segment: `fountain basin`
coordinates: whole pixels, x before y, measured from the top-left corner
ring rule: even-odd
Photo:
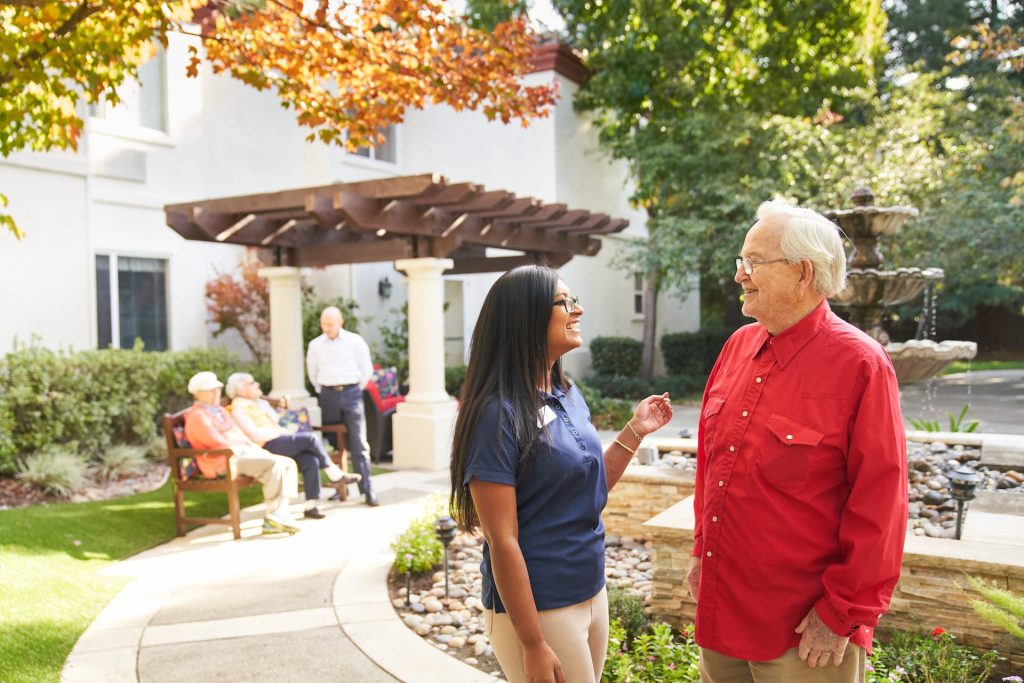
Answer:
[[[854,206],[853,208],[832,210],[823,212],[826,217],[839,225],[850,238],[862,237],[875,237],[895,235],[909,219],[918,216],[919,212],[916,208],[909,206],[877,207],[872,204],[863,206]]]
[[[830,299],[834,304],[842,306],[890,306],[905,303],[914,299],[930,284],[942,281],[945,273],[939,268],[920,268],[912,267],[883,271],[872,268],[862,269],[851,269],[848,273],[848,284],[844,290]]]
[[[911,340],[904,342],[891,342],[884,347],[891,358],[899,384],[918,382],[935,376],[953,362],[960,360],[971,360],[977,355],[977,346],[976,342],[946,340],[939,342],[928,340]]]

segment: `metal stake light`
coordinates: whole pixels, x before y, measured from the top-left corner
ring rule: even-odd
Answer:
[[[950,481],[951,496],[957,501],[956,539],[961,540],[963,519],[966,504],[975,498],[975,490],[978,484],[985,478],[968,464],[961,464],[956,468],[947,472],[946,476]]]
[[[449,516],[446,515],[439,518],[435,523],[435,529],[437,537],[444,546],[445,595],[448,600],[449,588],[449,572],[448,549],[450,542],[454,539],[457,527],[457,523]]]

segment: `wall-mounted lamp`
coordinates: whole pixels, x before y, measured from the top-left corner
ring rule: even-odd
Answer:
[[[393,286],[388,277],[385,275],[378,281],[378,292],[380,297],[387,300],[391,294]]]

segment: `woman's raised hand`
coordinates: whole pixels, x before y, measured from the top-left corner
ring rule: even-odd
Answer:
[[[630,422],[640,439],[661,428],[671,420],[673,411],[668,392],[658,395],[652,395],[641,401],[638,405]]]

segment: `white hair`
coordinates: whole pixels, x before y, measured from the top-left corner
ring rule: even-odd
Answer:
[[[235,398],[241,384],[255,380],[251,374],[242,372],[236,372],[228,377],[225,387],[225,392],[229,398]]]
[[[846,258],[840,229],[834,223],[815,211],[797,206],[783,199],[775,199],[761,204],[756,212],[759,221],[782,218],[783,232],[781,239],[781,249],[784,257],[793,264],[807,258],[813,266],[813,291],[827,298],[836,295],[846,287]]]

